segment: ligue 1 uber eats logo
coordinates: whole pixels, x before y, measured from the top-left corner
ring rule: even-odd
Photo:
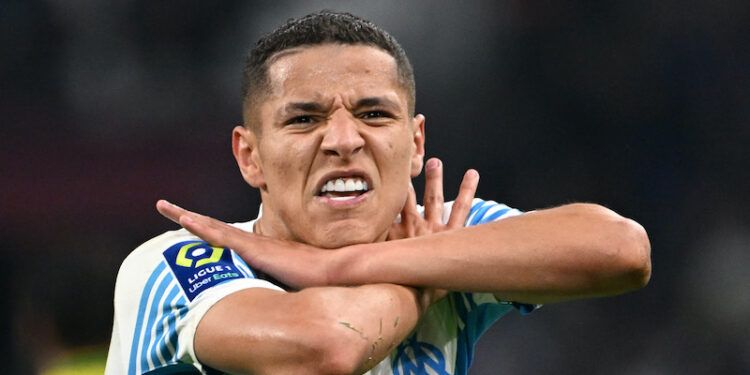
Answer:
[[[186,241],[174,245],[167,249],[163,254],[186,295],[191,301],[205,290],[224,281],[244,277],[232,260],[231,253],[228,249],[211,246],[207,243],[202,241]]]
[[[181,247],[177,255],[176,264],[185,267],[193,267],[193,259],[196,259],[195,266],[197,268],[203,265],[211,263],[215,263],[219,261],[224,250],[223,248],[207,246],[200,246],[206,244],[198,243],[191,243]],[[202,257],[208,253],[209,253],[209,257]],[[188,258],[188,252],[190,252],[190,258]],[[210,254],[207,250],[210,249]]]

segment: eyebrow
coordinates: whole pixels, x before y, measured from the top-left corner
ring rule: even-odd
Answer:
[[[317,102],[292,102],[284,106],[283,111],[285,113],[293,112],[297,111],[312,112],[320,112],[324,111],[323,105]]]
[[[385,97],[366,97],[356,101],[354,107],[356,108],[367,107],[384,106],[389,107],[398,108],[398,104]]]
[[[276,113],[276,118],[280,121],[286,117],[294,114],[303,113],[321,113],[325,111],[323,104],[316,102],[292,102],[288,103],[279,109]]]

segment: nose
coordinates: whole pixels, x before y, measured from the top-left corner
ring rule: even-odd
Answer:
[[[333,115],[328,119],[328,123],[321,144],[321,148],[326,155],[332,155],[347,159],[350,158],[361,150],[365,143],[359,131],[359,126],[356,119],[350,113],[340,110],[333,113]]]

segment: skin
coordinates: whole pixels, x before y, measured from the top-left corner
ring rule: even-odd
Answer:
[[[245,111],[259,111],[262,129],[258,133],[240,126],[233,130],[233,150],[244,179],[262,192],[263,215],[252,234],[160,200],[157,204],[158,211],[212,244],[230,247],[255,268],[300,291],[291,293],[252,289],[237,292],[219,301],[200,321],[195,338],[195,351],[202,362],[231,373],[361,373],[377,363],[414,328],[421,314],[448,290],[492,292],[502,300],[537,303],[619,294],[643,287],[650,278],[650,243],[641,225],[595,204],[572,204],[534,212],[474,227],[463,228],[479,177],[475,170],[466,172],[448,224],[442,224],[442,162],[433,158],[426,165],[425,216],[419,215],[410,179],[420,173],[424,152],[424,116],[408,117],[405,91],[397,83],[394,59],[379,49],[364,46],[324,45],[286,51],[269,66],[272,90],[263,103]],[[353,174],[366,178],[373,188],[361,198],[342,204],[319,197],[320,185],[332,176]],[[308,103],[290,111],[290,103]],[[399,326],[382,324],[399,320]],[[393,224],[398,213],[403,220]]]

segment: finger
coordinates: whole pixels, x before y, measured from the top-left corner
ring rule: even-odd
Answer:
[[[411,182],[409,183],[407,199],[401,213],[402,218],[407,217],[407,218],[414,215],[419,215],[418,211],[416,207],[417,206],[416,199],[416,195],[414,187]]]
[[[156,205],[157,209],[162,215],[179,224],[192,233],[213,245],[231,247],[230,242],[234,242],[235,237],[244,232],[225,223],[207,216],[198,214],[194,212],[184,209],[165,200],[159,200]]]
[[[403,209],[402,210],[402,226],[405,230],[405,232],[408,237],[412,237],[414,235],[416,228],[416,221],[420,218],[420,214],[417,208],[417,204],[416,193],[413,185],[410,181],[409,186],[407,200]]]
[[[179,220],[179,224],[188,231],[209,243],[213,246],[230,247],[226,242],[220,230],[212,227],[210,223],[194,220],[190,215],[182,215]]]
[[[419,217],[419,213],[416,207],[416,194],[413,186],[410,181],[408,188],[407,198],[401,211],[400,214],[399,222],[394,224],[391,230],[391,239],[398,239],[407,237],[411,237],[414,231],[416,217]]]
[[[165,217],[169,219],[178,224],[180,216],[184,215],[187,211],[165,200],[157,200],[156,207],[157,211]]]
[[[210,217],[193,212],[182,208],[176,205],[165,200],[159,200],[157,203],[157,209],[162,215],[175,222],[181,225],[180,218],[187,216],[198,222],[206,223],[214,221],[220,223],[224,223]]]
[[[458,194],[453,204],[447,227],[451,229],[464,226],[465,221],[468,217],[471,208],[471,204],[476,192],[479,180],[479,175],[477,171],[473,169],[469,169],[464,175]]]
[[[443,173],[442,162],[436,158],[430,158],[426,164],[426,170],[424,199],[425,213],[425,220],[437,224],[442,224],[442,218],[444,198],[443,193]]]
[[[252,234],[218,220],[206,216],[191,213],[181,216],[179,222],[185,229],[214,246],[227,247],[244,254],[251,252],[257,248],[258,238]]]

